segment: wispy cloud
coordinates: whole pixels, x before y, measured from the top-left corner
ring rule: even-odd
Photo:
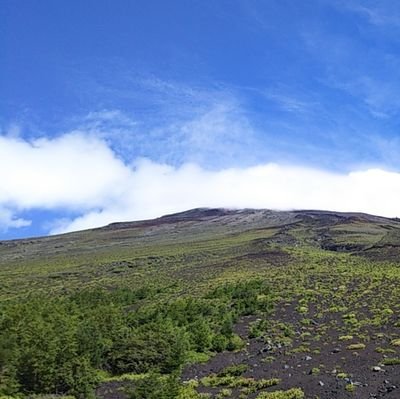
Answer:
[[[381,158],[383,163],[387,165],[400,165],[400,137],[394,137],[370,136],[368,140],[371,140],[372,144],[376,149]]]
[[[305,95],[302,96],[297,93],[291,93],[286,90],[282,88],[273,88],[262,91],[263,96],[267,99],[275,103],[284,110],[288,112],[299,114],[308,114],[316,112],[321,109],[321,108],[318,102],[314,100],[312,101],[307,99],[301,98]]]
[[[362,134],[375,128],[371,122],[397,117],[400,109],[397,78],[398,63],[395,56],[380,57],[380,53],[364,45],[348,35],[333,33],[319,24],[297,25],[299,52],[303,58],[301,65],[304,69],[296,81],[281,79],[264,79],[261,84],[251,84],[195,79],[191,81],[178,80],[148,73],[140,74],[135,69],[115,64],[107,67],[101,74],[87,77],[88,83],[77,86],[92,99],[98,99],[89,112],[67,122],[63,131],[89,132],[107,141],[115,152],[127,163],[141,157],[177,166],[191,161],[212,168],[242,166],[271,161],[286,161],[322,164],[326,167],[347,169],[349,161],[356,164],[359,160],[349,146],[366,149],[362,154],[368,157],[362,161],[369,162],[374,156],[375,148],[367,149],[369,142]],[[289,75],[297,76],[291,65],[283,67]],[[270,18],[269,13],[265,10],[262,18]],[[362,63],[353,62],[355,58],[362,59]],[[276,1],[274,7],[281,8]]]
[[[212,89],[197,88],[153,78],[139,81],[143,89],[143,102],[150,101],[157,103],[162,109],[149,116],[134,112],[135,108],[128,111],[113,109],[104,109],[89,113],[78,119],[70,122],[79,126],[73,129],[77,134],[85,132],[106,140],[117,153],[127,161],[142,157],[177,165],[188,162],[194,162],[212,167],[219,167],[223,165],[237,165],[239,161],[244,163],[255,162],[257,158],[257,131],[248,117],[237,96],[224,87]]]
[[[380,118],[387,118],[400,114],[400,82],[390,80],[380,79],[370,76],[355,76],[351,79],[351,78],[339,80],[332,74],[329,79],[329,84],[337,88],[345,91],[352,96],[361,100],[373,117]]]
[[[400,59],[389,43],[397,42],[398,34],[384,31],[377,33],[364,25],[358,29],[354,28],[352,35],[346,34],[342,31],[333,33],[321,27],[305,30],[302,34],[303,41],[307,52],[312,56],[319,68],[318,81],[327,87],[337,90],[350,97],[343,96],[343,101],[347,101],[353,108],[357,107],[361,110],[368,113],[374,119],[397,117],[400,113],[400,80],[398,74]],[[351,2],[332,2],[341,10],[348,11],[358,7],[357,3]],[[329,97],[334,99],[335,93],[329,92]],[[335,104],[336,108],[340,108],[340,104]],[[370,36],[375,37],[372,42]],[[384,41],[385,46],[381,46]]]
[[[21,218],[20,218],[15,215],[16,209],[12,210],[7,208],[3,206],[0,206],[0,232],[4,232],[10,228],[19,228],[29,226],[31,223],[31,221]]]
[[[381,1],[365,0],[362,2],[355,0],[340,0],[335,3],[343,9],[353,12],[367,19],[371,24],[379,26],[391,26],[400,27],[400,12],[397,0],[379,0]]]

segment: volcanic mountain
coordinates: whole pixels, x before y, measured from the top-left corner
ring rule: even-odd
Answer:
[[[311,210],[279,211],[259,209],[217,209],[199,208],[150,220],[116,223],[100,228],[53,236],[0,242],[0,394],[18,397],[34,394],[68,394],[77,398],[92,397],[111,399],[146,398],[246,398],[250,399],[353,398],[400,398],[400,220],[362,214]]]

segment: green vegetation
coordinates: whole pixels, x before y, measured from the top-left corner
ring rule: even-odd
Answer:
[[[95,398],[95,388],[111,382],[126,390],[129,399],[185,399],[214,398],[303,399],[308,392],[303,386],[286,390],[288,380],[279,386],[289,373],[301,373],[319,389],[318,379],[331,378],[342,384],[342,390],[352,391],[357,386],[342,381],[355,373],[343,359],[354,359],[375,351],[392,356],[381,361],[386,366],[399,365],[400,348],[399,344],[400,280],[399,256],[400,224],[394,221],[347,220],[341,224],[307,216],[298,219],[296,215],[269,224],[267,219],[258,219],[251,213],[242,222],[234,212],[232,219],[215,222],[188,221],[158,226],[154,225],[88,231],[57,237],[0,244],[0,398],[52,398]],[[203,363],[205,367],[217,353],[237,360],[202,374],[192,374],[184,381],[181,373],[188,364]],[[261,367],[269,374],[262,378],[253,378]],[[257,353],[251,353],[250,341],[257,342]],[[376,360],[364,366],[369,374]],[[254,367],[255,358],[259,360],[258,369]],[[296,359],[294,364],[286,364],[289,359]],[[246,326],[239,331],[238,322]]]
[[[396,350],[395,350],[391,348],[387,348],[377,347],[375,350],[376,352],[381,353],[386,353],[384,354],[392,353],[396,353]]]
[[[225,368],[220,372],[216,375],[219,377],[234,376],[240,376],[248,369],[248,365],[244,364],[238,364],[240,365],[235,365],[229,366]]]
[[[381,362],[385,365],[389,365],[387,366],[394,365],[400,365],[400,358],[386,358]]]
[[[173,375],[164,378],[156,375],[150,375],[138,380],[135,384],[135,388],[129,395],[131,399],[140,399],[144,398],[153,399],[175,399],[179,396],[181,388],[178,379]]]
[[[347,346],[347,349],[350,350],[362,350],[366,348],[366,345],[362,343],[354,343],[356,344],[351,344]]]
[[[297,388],[295,388],[285,391],[264,392],[258,395],[256,399],[304,399],[305,397],[304,393],[301,389]]]
[[[344,335],[339,337],[339,341],[346,341],[353,340],[353,336],[351,335]]]
[[[114,375],[129,373],[139,374],[152,373],[175,375],[190,358],[189,353],[206,353],[210,351],[235,350],[242,346],[242,340],[232,332],[232,325],[240,315],[264,311],[265,296],[261,307],[257,299],[260,293],[267,297],[269,287],[257,279],[246,283],[228,284],[210,292],[207,296],[200,298],[183,298],[168,302],[144,304],[135,310],[126,311],[145,299],[145,294],[126,290],[104,291],[87,291],[69,296],[32,298],[2,305],[0,312],[0,371],[1,380],[0,391],[2,395],[64,392],[80,397],[90,398],[95,384],[100,381],[98,370],[103,370]],[[138,381],[132,398],[143,397],[143,392],[151,386],[157,396],[167,385],[170,392],[177,379],[156,379],[160,384],[153,383],[153,376]],[[222,376],[216,378],[234,379],[244,371],[243,367],[237,366],[225,370]]]
[[[311,373],[311,374],[316,375],[320,374],[321,370],[319,369],[321,368],[316,367],[312,368]]]
[[[356,386],[353,384],[346,384],[345,389],[347,391],[352,393],[356,391]]]
[[[222,386],[226,386],[230,388],[234,388],[243,387],[250,388],[249,392],[255,392],[258,390],[276,385],[280,383],[280,379],[264,379],[256,380],[252,378],[239,377],[231,376],[220,377],[216,375],[213,375],[205,377],[201,380],[202,385],[207,386],[215,387]]]

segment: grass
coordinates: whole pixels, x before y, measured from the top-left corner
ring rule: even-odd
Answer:
[[[398,365],[400,365],[400,358],[386,358],[384,359],[383,359],[382,363],[387,366]]]
[[[250,389],[250,392],[254,392],[258,390],[266,388],[280,384],[280,380],[275,378],[271,379],[261,379],[257,380],[252,378],[239,377],[234,375],[221,376],[215,375],[211,375],[201,379],[201,384],[206,387],[214,387],[225,386],[229,388],[241,388],[245,387]]]
[[[339,341],[348,341],[353,340],[354,337],[351,335],[343,335],[339,337]]]
[[[352,393],[356,391],[356,385],[352,384],[346,384],[345,389],[347,392],[351,392]]]
[[[280,391],[268,392],[264,392],[258,395],[256,399],[304,399],[305,397],[304,392],[299,388],[293,388],[286,391],[278,390]]]
[[[347,349],[350,350],[362,350],[366,348],[366,345],[362,343],[354,343],[356,344],[351,344],[347,346]]]
[[[192,351],[190,351],[187,356],[188,362],[189,363],[205,363],[209,360],[212,355],[212,353],[200,353]]]

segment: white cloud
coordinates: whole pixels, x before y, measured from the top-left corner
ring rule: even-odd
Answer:
[[[120,161],[116,157],[106,143],[96,138],[77,133],[70,133],[54,139],[39,139],[29,142],[19,139],[0,136],[0,204],[9,204],[19,209],[42,208],[53,209],[59,207],[83,210],[106,205],[122,192],[121,187],[129,176],[129,169]]]
[[[342,211],[359,211],[388,216],[400,216],[400,173],[378,169],[371,169],[343,174],[333,173],[316,169],[268,163],[252,167],[223,169],[216,171],[207,170],[195,164],[187,164],[177,167],[142,159],[131,165],[122,162],[102,139],[77,133],[72,133],[53,139],[43,139],[30,142],[8,137],[0,137],[0,224],[3,228],[25,226],[30,222],[18,216],[20,211],[34,209],[60,210],[60,220],[54,221],[52,233],[82,229],[104,225],[112,222],[150,218],[195,207],[223,207],[240,208],[244,207],[282,209],[326,209]],[[83,215],[73,220],[63,219],[62,209],[78,211]]]
[[[29,226],[31,222],[22,218],[15,217],[15,216],[11,210],[4,208],[0,207],[0,232],[3,231],[7,230],[9,228],[17,228]]]

